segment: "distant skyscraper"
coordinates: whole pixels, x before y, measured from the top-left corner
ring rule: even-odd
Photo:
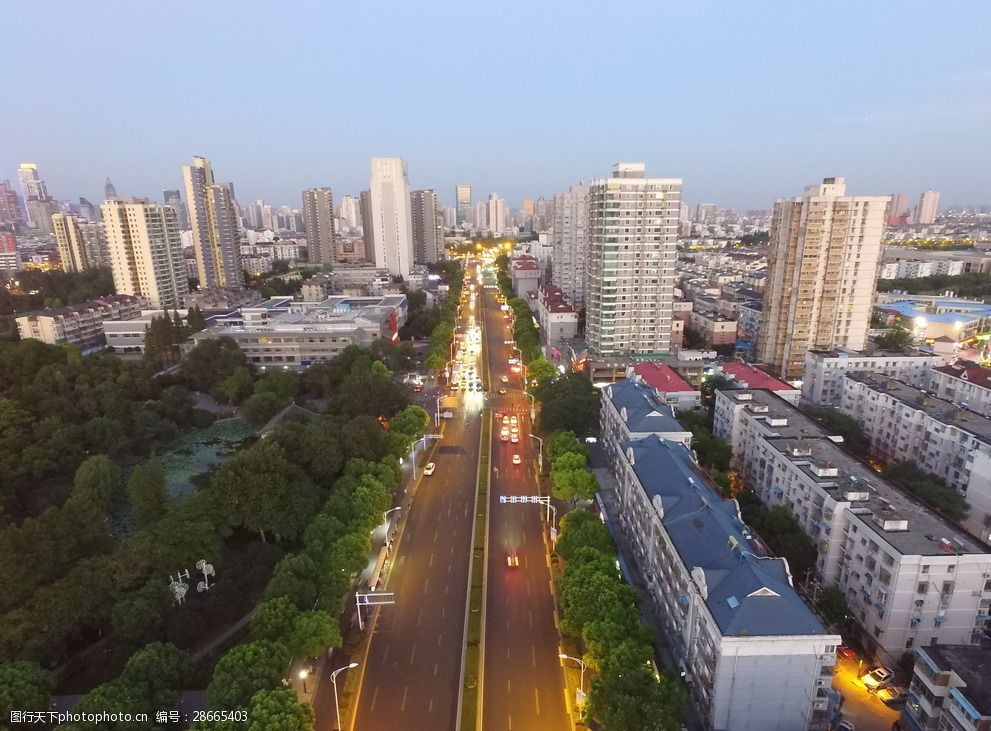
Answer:
[[[589,235],[588,221],[589,191],[587,184],[581,183],[570,188],[568,192],[555,196],[552,203],[554,211],[551,262],[552,280],[576,307],[583,306],[585,299],[585,265],[588,259]]]
[[[373,224],[372,213],[371,195],[370,191],[366,190],[361,192],[359,198],[359,205],[362,223],[362,234],[365,251],[364,258],[370,262],[375,262],[374,228]]]
[[[185,230],[189,230],[188,212],[182,198],[180,190],[172,189],[162,190],[164,204],[172,207],[176,209],[179,223],[181,229]]]
[[[78,216],[56,213],[52,215],[53,231],[59,251],[62,269],[68,272],[76,272],[98,267],[109,267],[111,266],[103,221],[91,221]]]
[[[496,193],[492,193],[489,197],[487,214],[488,228],[495,235],[500,235],[507,230],[507,209],[505,201]]]
[[[355,231],[362,229],[362,223],[360,207],[360,200],[357,196],[345,195],[341,201],[340,210],[340,216],[349,228]]]
[[[471,185],[458,185],[456,189],[457,226],[464,223],[472,223]]]
[[[99,220],[99,215],[95,206],[84,197],[80,197],[78,207],[79,213],[85,218],[90,221],[95,221]]]
[[[31,163],[22,163],[18,171],[18,175],[23,194],[29,222],[35,228],[46,233],[52,233],[51,215],[58,211],[58,206],[49,195],[45,183],[40,177],[35,164]]]
[[[484,230],[488,227],[488,205],[484,202],[479,202],[473,205],[473,218],[472,216],[473,227],[477,229]]]
[[[534,202],[534,218],[532,230],[537,231],[546,231],[551,225],[554,214],[553,207],[553,201],[547,201],[541,196]]]
[[[444,224],[446,228],[453,229],[458,225],[457,212],[457,208],[452,206],[444,208]]]
[[[410,204],[410,192],[406,164],[400,157],[372,158],[370,192],[375,262],[378,267],[385,268],[393,275],[408,279],[414,256]]]
[[[117,197],[117,193],[116,189],[114,185],[109,177],[107,177],[105,183],[105,200],[111,200]]]
[[[15,229],[24,225],[25,221],[25,217],[17,194],[12,183],[8,180],[0,181],[0,224],[11,224]]]
[[[222,287],[236,290],[245,287],[240,259],[238,219],[232,184],[226,183],[216,184],[210,163],[204,157],[194,156],[192,165],[183,166],[186,197],[201,288]]]
[[[101,207],[116,292],[120,294],[140,295],[148,299],[153,309],[170,309],[182,307],[184,295],[188,293],[188,281],[176,211],[173,207],[156,205],[137,198],[132,203],[117,199],[105,202]]]
[[[934,224],[938,213],[940,194],[930,188],[921,195],[916,211],[914,223],[919,224]]]
[[[440,259],[443,246],[443,226],[442,213],[437,198],[436,191],[432,189],[413,191],[411,195],[411,213],[414,247],[414,258],[417,263],[423,264],[436,262]]]
[[[647,179],[644,163],[620,163],[614,166],[612,177],[594,181],[589,186],[589,246],[585,299],[587,315],[586,336],[590,352],[600,358],[650,355],[670,352],[681,345],[671,342],[675,268],[682,179]]]
[[[522,200],[522,213],[525,218],[532,218],[534,214],[534,200],[527,198]]]
[[[903,225],[911,222],[912,212],[909,195],[904,193],[900,194],[892,194],[889,198],[889,202],[887,218],[888,225]]]
[[[335,263],[336,247],[333,194],[331,188],[316,188],[303,191],[303,212],[305,224],[310,262],[316,264],[331,266]]]
[[[711,222],[715,219],[716,211],[717,209],[715,204],[709,203],[699,203],[696,208],[695,221],[697,223],[703,224]]]
[[[864,348],[872,309],[889,196],[846,196],[844,177],[825,178],[822,184],[807,186],[801,198],[777,198],[773,207],[762,323],[757,346],[758,362],[767,363],[781,376],[791,381],[803,378],[805,351],[839,349],[859,351]]]

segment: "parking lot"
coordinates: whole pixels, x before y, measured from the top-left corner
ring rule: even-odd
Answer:
[[[900,716],[900,710],[889,708],[874,695],[870,693],[859,678],[859,673],[866,673],[870,666],[855,658],[846,659],[838,658],[837,664],[838,670],[834,676],[833,687],[841,693],[844,699],[842,710],[842,719],[851,721],[857,731],[890,731],[892,725]]]

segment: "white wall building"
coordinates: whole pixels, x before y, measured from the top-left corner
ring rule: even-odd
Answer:
[[[589,210],[588,185],[580,182],[565,193],[556,195],[553,200],[554,221],[553,222],[551,268],[553,281],[577,308],[584,304],[585,294],[585,269],[588,253],[588,218]]]
[[[943,358],[937,355],[918,351],[902,352],[877,351],[871,354],[856,351],[836,350],[811,350],[805,353],[804,377],[802,381],[802,397],[807,401],[818,406],[840,407],[842,401],[843,377],[846,373],[854,371],[868,371],[899,379],[919,388],[927,388],[932,368],[943,364]]]
[[[612,458],[619,458],[620,444],[632,439],[640,439],[652,435],[690,448],[693,434],[684,428],[675,418],[672,406],[662,402],[653,390],[638,378],[621,380],[604,388],[601,393],[600,428],[605,450]]]
[[[662,354],[679,349],[680,341],[672,344],[672,308],[682,183],[681,179],[647,178],[644,163],[619,163],[614,166],[612,177],[592,182],[589,187],[589,249],[586,286],[586,337],[591,355],[596,358]]]
[[[762,390],[717,391],[713,432],[732,443],[735,464],[745,483],[768,507],[783,506],[792,513],[817,549],[816,571],[824,585],[835,585],[843,592],[857,625],[859,641],[870,654],[886,663],[895,663],[912,648],[937,643],[978,644],[991,595],[991,550],[971,535],[916,502],[836,444],[843,438],[829,434],[821,425],[773,393]]]
[[[649,597],[662,619],[662,630],[683,672],[692,699],[706,728],[720,731],[825,729],[828,718],[828,695],[839,637],[826,631],[821,622],[796,594],[786,560],[767,554],[741,519],[736,501],[722,499],[698,468],[686,446],[652,436],[622,443],[614,467],[618,484],[618,525],[629,538],[633,555],[644,576]]]
[[[955,363],[933,368],[930,372],[929,384],[925,387],[935,396],[958,404],[962,407],[987,417],[991,417],[991,369],[982,367],[969,361],[958,361]]]
[[[410,190],[405,162],[399,157],[371,158],[370,198],[375,262],[377,267],[385,268],[394,276],[408,277],[414,261]]]

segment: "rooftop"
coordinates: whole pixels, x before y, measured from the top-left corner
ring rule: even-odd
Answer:
[[[943,671],[953,670],[966,684],[966,688],[958,691],[969,701],[982,716],[991,716],[991,649],[966,645],[933,645],[920,648]]]
[[[959,361],[956,363],[934,368],[934,370],[956,378],[970,382],[981,387],[991,389],[991,369],[983,367],[971,361]]]
[[[706,599],[706,604],[724,636],[826,635],[823,624],[794,591],[786,561],[770,555],[741,519],[736,502],[722,498],[699,469],[686,446],[651,435],[643,439],[625,442],[621,445],[647,495],[660,515],[660,519],[683,563],[691,572]]]
[[[670,366],[657,362],[641,362],[633,366],[633,373],[641,378],[645,384],[661,393],[697,391],[674,370]]]
[[[838,445],[833,439],[841,439],[828,431],[819,423],[773,392],[761,388],[720,391],[716,398],[728,398],[764,419],[765,441],[794,464],[837,502],[849,502],[853,514],[882,540],[904,555],[946,555],[953,552],[989,554],[991,549],[962,529],[941,517],[902,491]],[[907,530],[897,531],[885,530],[871,518],[881,519],[894,515],[908,521]],[[945,539],[952,548],[948,553],[940,539]],[[851,494],[859,494],[867,499],[850,499]]]
[[[870,352],[836,349],[830,350],[809,350],[809,352],[824,358],[848,358],[853,359],[876,358],[895,358],[920,357],[933,358],[933,353],[914,350],[886,350],[878,349]]]
[[[957,404],[937,397],[902,381],[869,371],[852,371],[845,374],[846,378],[866,385],[875,390],[886,394],[917,411],[924,411],[926,415],[936,420],[967,432],[987,443],[991,443],[991,419]]]
[[[876,309],[893,312],[902,317],[913,319],[920,318],[928,322],[946,324],[953,324],[977,318],[984,318],[991,317],[991,305],[963,303],[951,300],[940,300],[935,302],[931,308],[927,308],[926,304],[910,301],[902,301],[876,305]]]
[[[668,433],[687,434],[687,430],[675,419],[672,407],[659,402],[651,389],[630,379],[625,379],[605,387],[606,396],[621,415],[625,409],[624,419],[631,433]]]
[[[745,388],[766,389],[773,391],[796,391],[795,387],[772,376],[763,370],[751,364],[738,361],[731,361],[721,364],[722,371],[731,377]]]

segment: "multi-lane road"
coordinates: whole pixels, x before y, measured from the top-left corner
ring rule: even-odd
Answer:
[[[358,695],[350,726],[353,731],[400,729],[407,731],[454,731],[457,727],[476,478],[479,458],[482,408],[518,417],[519,444],[500,442],[501,424],[493,424],[484,640],[484,665],[480,698],[483,731],[530,729],[544,731],[565,731],[571,728],[565,704],[563,673],[558,658],[558,634],[554,621],[549,568],[540,509],[534,505],[501,505],[499,495],[535,494],[536,454],[530,434],[529,406],[521,391],[522,379],[515,374],[508,385],[499,380],[509,373],[510,348],[503,343],[510,335],[492,291],[478,286],[475,308],[462,307],[461,332],[465,332],[470,315],[484,321],[481,357],[488,360],[490,378],[488,404],[477,391],[461,397],[454,419],[443,421],[443,436],[432,456],[437,468],[432,476],[421,476],[395,547],[395,563],[383,588],[395,593],[395,604],[380,608],[373,616],[367,655],[361,660]],[[509,568],[504,557],[514,551],[520,566]],[[521,455],[521,465],[512,464],[513,453]],[[476,274],[469,269],[466,287]],[[500,386],[508,392],[498,396]]]

